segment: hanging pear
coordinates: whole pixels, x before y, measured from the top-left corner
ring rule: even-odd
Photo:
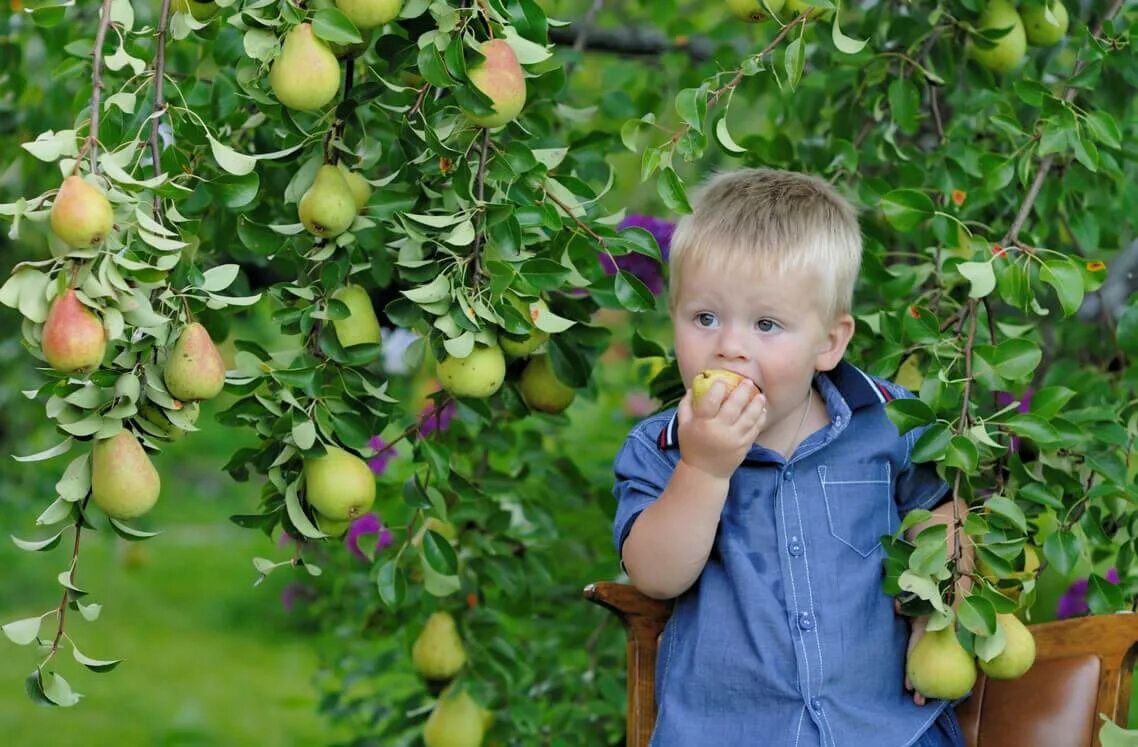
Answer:
[[[431,681],[449,681],[461,670],[467,659],[462,641],[458,634],[454,618],[446,611],[436,611],[430,615],[424,627],[414,642],[412,650],[412,662],[415,669],[424,679]]]
[[[916,691],[929,698],[953,700],[965,696],[974,686],[977,675],[974,657],[965,650],[958,639],[953,624],[943,629],[925,633],[909,653],[907,664],[907,673],[910,682]]]
[[[350,169],[341,162],[337,165],[348,184],[353,196],[358,212],[363,212],[367,205],[372,191],[372,187],[362,175],[357,172]]]
[[[335,521],[354,520],[368,511],[374,503],[376,492],[375,477],[368,465],[359,457],[340,448],[328,445],[323,456],[305,458],[303,466],[304,484],[308,503],[325,518]]]
[[[426,747],[481,747],[484,738],[486,719],[484,711],[470,696],[465,690],[455,693],[448,689],[440,698],[424,725],[423,738]]]
[[[523,71],[515,53],[504,39],[493,39],[482,43],[480,51],[486,58],[468,69],[468,77],[472,85],[491,100],[494,111],[490,114],[465,113],[468,119],[482,127],[491,128],[502,126],[515,119],[524,107],[526,96],[526,86]]]
[[[1036,650],[1033,634],[1021,620],[1012,614],[1001,613],[996,616],[998,624],[1003,628],[1006,642],[1004,650],[989,661],[979,659],[980,669],[992,679],[1015,679],[1026,673],[1034,663]]]
[[[55,235],[65,243],[76,248],[88,248],[100,245],[113,228],[113,208],[102,190],[76,175],[71,175],[64,180],[56,195],[50,211],[50,226]]]
[[[112,437],[96,441],[91,451],[91,497],[95,504],[110,517],[121,520],[130,520],[145,514],[156,504],[160,491],[160,477],[147,454],[135,436],[129,430],[123,429]]]
[[[506,367],[504,354],[498,345],[482,346],[477,344],[470,354],[464,358],[449,356],[437,364],[436,371],[440,383],[448,392],[457,397],[486,398],[498,391],[505,379]]]
[[[341,301],[348,307],[349,316],[343,319],[335,319],[332,323],[339,342],[344,348],[361,344],[379,344],[381,340],[380,325],[367,291],[359,285],[350,284],[342,287],[333,293],[332,298]]]
[[[508,295],[506,300],[534,325],[526,337],[520,340],[513,339],[504,335],[499,335],[499,344],[504,352],[509,356],[515,358],[527,357],[548,340],[549,334],[536,326],[537,321],[550,313],[547,304],[543,299],[539,298],[531,302],[514,295]]]
[[[403,0],[336,0],[336,7],[361,31],[369,30],[393,20],[398,16],[402,8]]]
[[[195,321],[184,328],[168,355],[163,373],[163,378],[170,395],[184,401],[207,400],[217,396],[221,392],[225,382],[225,363],[204,326]]]
[[[341,76],[339,61],[326,43],[314,34],[311,24],[301,23],[286,33],[280,54],[272,64],[269,75],[270,86],[278,100],[286,107],[303,111],[320,109],[333,100],[339,91]]]
[[[357,213],[356,200],[348,183],[339,168],[330,164],[324,164],[319,168],[312,184],[299,200],[298,209],[299,218],[309,232],[317,237],[332,238],[341,234],[351,226]]]
[[[106,346],[106,334],[103,326],[96,314],[80,302],[74,289],[69,288],[52,302],[42,332],[41,345],[43,354],[49,365],[56,370],[65,373],[88,370],[98,367],[103,359]]]
[[[575,398],[575,390],[558,379],[552,368],[548,355],[541,355],[531,358],[521,375],[519,386],[523,399],[531,409],[551,414],[557,414],[568,408]]]

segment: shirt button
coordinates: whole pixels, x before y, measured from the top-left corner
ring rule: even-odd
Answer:
[[[793,540],[789,543],[788,548],[789,553],[793,556],[801,556],[803,547],[801,543],[794,538],[791,539]]]
[[[812,708],[817,712],[822,712],[822,702],[820,698],[816,697],[812,699],[811,704]]]
[[[814,623],[811,614],[802,611],[798,616],[798,626],[803,630],[808,631],[813,629]]]
[[[788,468],[784,473],[783,479],[787,481],[793,480],[794,472],[793,468]]]

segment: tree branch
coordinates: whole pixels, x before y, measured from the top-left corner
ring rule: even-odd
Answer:
[[[154,171],[156,176],[162,173],[160,160],[161,156],[159,141],[159,134],[161,121],[166,109],[164,94],[165,60],[165,47],[171,0],[162,0],[157,31],[157,47],[155,61],[155,87],[153,113],[151,122],[150,145],[151,154]],[[154,216],[156,220],[161,220],[162,206],[161,198],[156,192],[154,198]]]
[[[91,113],[89,130],[86,143],[89,149],[90,169],[93,174],[98,172],[97,161],[98,135],[100,122],[101,108],[103,49],[107,30],[110,24],[110,11],[112,0],[103,0],[93,51],[93,59]],[[78,168],[78,159],[75,167]]]

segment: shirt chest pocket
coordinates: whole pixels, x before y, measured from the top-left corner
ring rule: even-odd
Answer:
[[[829,529],[832,536],[864,557],[870,556],[880,545],[880,536],[893,532],[895,511],[893,505],[891,471],[889,462],[877,462],[842,466],[838,468],[819,466],[818,470],[824,498]]]

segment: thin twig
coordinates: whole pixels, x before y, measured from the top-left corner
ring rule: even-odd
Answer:
[[[162,0],[156,37],[157,47],[155,61],[155,88],[153,113],[151,122],[150,147],[155,176],[163,173],[160,161],[161,155],[159,140],[161,119],[166,110],[164,94],[165,60],[165,50],[167,30],[171,0]],[[155,220],[161,221],[162,205],[161,198],[156,191],[154,198],[154,214]]]
[[[480,227],[476,235],[474,246],[472,251],[473,269],[473,279],[475,286],[480,285],[482,276],[481,252],[485,239],[486,226],[487,222],[485,208],[485,180],[486,164],[488,159],[490,147],[490,130],[484,128],[480,146],[479,163],[476,175],[476,193],[481,212]]]
[[[552,201],[586,233],[592,238],[604,246],[606,241],[600,236],[577,216],[570,207],[548,190],[544,190],[545,195]]]
[[[97,173],[98,138],[101,108],[103,50],[107,29],[110,25],[111,9],[112,0],[103,0],[93,51],[92,91],[90,124],[87,139],[90,155],[90,169],[92,174]]]

